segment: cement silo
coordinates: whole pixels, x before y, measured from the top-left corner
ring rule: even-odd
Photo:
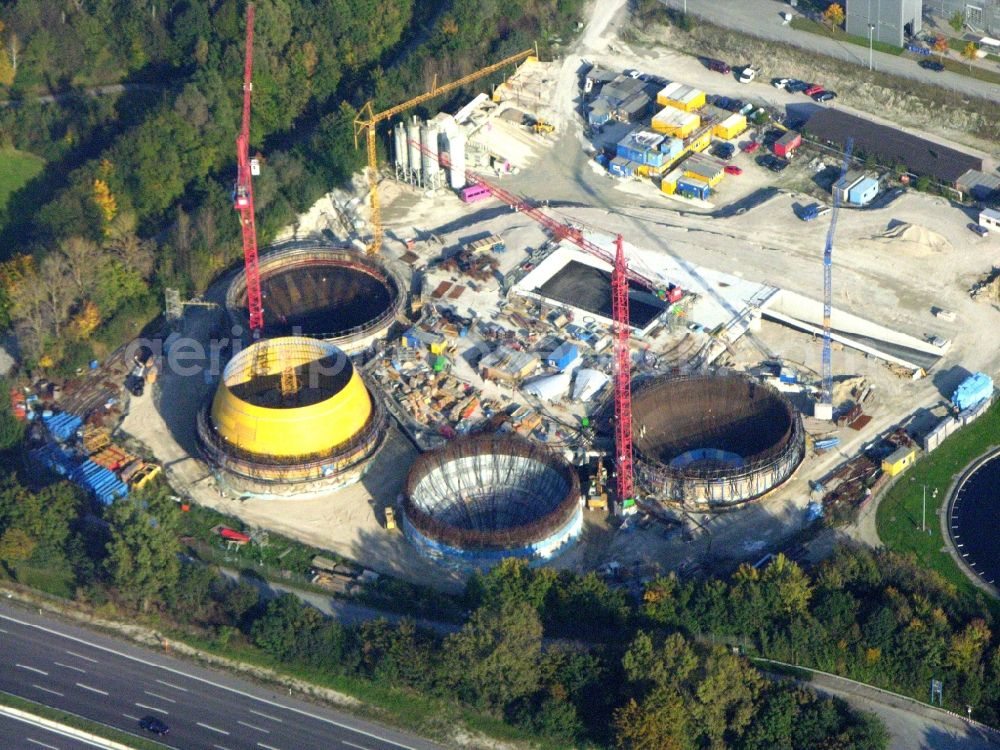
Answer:
[[[409,154],[409,167],[413,180],[414,184],[420,184],[421,180],[421,169],[420,132],[421,128],[419,118],[414,115],[406,127],[406,136],[408,144]]]
[[[432,189],[440,186],[440,168],[438,152],[438,129],[426,123],[421,125],[419,129],[421,150],[423,182],[424,186]]]
[[[448,149],[450,161],[450,171],[449,173],[450,185],[452,189],[459,190],[466,186],[465,169],[465,153],[466,139],[464,133],[459,129],[452,133],[448,137]]]
[[[409,162],[408,149],[406,137],[406,129],[403,123],[399,121],[396,125],[393,132],[393,139],[395,162],[396,178],[402,180],[409,181]]]

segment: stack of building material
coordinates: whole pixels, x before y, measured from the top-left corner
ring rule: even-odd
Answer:
[[[43,422],[53,438],[60,442],[64,442],[74,437],[82,425],[82,418],[73,414],[64,412],[55,414],[43,415]]]

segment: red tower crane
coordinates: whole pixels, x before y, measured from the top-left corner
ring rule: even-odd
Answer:
[[[253,165],[248,155],[249,145],[250,111],[252,84],[251,79],[253,56],[254,20],[254,4],[247,4],[246,42],[243,91],[242,127],[236,141],[237,147],[238,171],[234,194],[234,206],[240,215],[245,267],[249,326],[255,338],[259,337],[263,324],[263,310],[260,280],[252,182]]]
[[[488,181],[472,171],[465,171],[466,180],[486,188],[493,196],[542,225],[558,240],[567,239],[584,251],[610,265],[612,269],[611,289],[614,330],[614,363],[616,474],[616,489],[623,508],[634,507],[633,447],[632,433],[630,331],[628,284],[635,282],[651,290],[657,290],[661,285],[629,268],[621,235],[617,235],[615,255],[586,238],[580,228],[559,221],[542,212],[537,205]],[[671,285],[662,296],[671,303],[678,301],[683,293],[679,286]],[[450,169],[450,159],[446,153],[434,154],[443,166]],[[408,141],[423,152],[431,154],[430,150],[415,141]]]

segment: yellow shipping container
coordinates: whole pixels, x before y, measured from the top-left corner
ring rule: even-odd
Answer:
[[[721,180],[724,173],[720,173],[711,177],[691,171],[684,171],[684,177],[706,183],[711,187],[715,187]]]
[[[671,195],[675,193],[677,180],[682,176],[683,172],[681,167],[679,167],[662,176],[660,187],[662,192],[666,194]]]
[[[662,89],[657,95],[657,102],[662,106],[671,106],[686,112],[693,112],[706,105],[706,97],[705,92],[688,85],[677,82],[672,82]]]
[[[709,146],[711,142],[712,136],[711,130],[707,129],[694,139],[691,142],[688,146],[688,148],[691,152],[700,153],[706,150]]]
[[[723,121],[715,125],[712,132],[716,137],[727,140],[734,138],[747,129],[747,121],[745,116],[737,113],[735,113]]]
[[[672,107],[666,107],[652,118],[651,124],[654,131],[680,138],[686,138],[698,129],[700,125],[700,118],[697,114],[686,113]]]

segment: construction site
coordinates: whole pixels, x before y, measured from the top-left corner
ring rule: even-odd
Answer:
[[[709,124],[668,141],[645,138],[639,111],[608,112],[605,139],[626,140],[641,180],[622,177],[601,161],[587,107],[590,65],[576,55],[546,63],[527,50],[381,112],[364,106],[355,123],[356,144],[368,154],[368,174],[331,193],[258,257],[247,140],[251,89],[246,85],[235,204],[243,230],[245,263],[172,319],[177,336],[206,346],[228,326],[245,332],[216,372],[210,354],[190,359],[196,374],[169,366],[170,346],[163,347],[156,384],[129,402],[119,428],[154,454],[179,495],[350,558],[381,573],[455,590],[467,574],[510,556],[578,571],[618,569],[619,562],[651,570],[728,568],[780,549],[824,516],[864,505],[892,469],[883,459],[902,448],[932,450],[925,437],[980,412],[993,396],[956,408],[950,394],[973,372],[993,372],[1000,363],[975,338],[996,312],[970,298],[969,291],[1000,257],[964,228],[964,215],[939,198],[904,191],[863,210],[833,204],[830,218],[806,223],[797,207],[816,191],[814,163],[846,176],[846,154],[807,150],[779,175],[738,152],[724,181],[702,151],[747,136],[748,124],[704,109],[703,91],[742,85],[708,77],[695,60],[671,54],[644,64],[670,77],[671,86],[655,82],[660,122],[674,110],[695,113]],[[622,50],[590,33],[581,42],[590,59],[611,70]],[[756,107],[771,107],[766,89]],[[931,286],[926,278],[958,279]],[[937,215],[933,231],[920,224]]]

